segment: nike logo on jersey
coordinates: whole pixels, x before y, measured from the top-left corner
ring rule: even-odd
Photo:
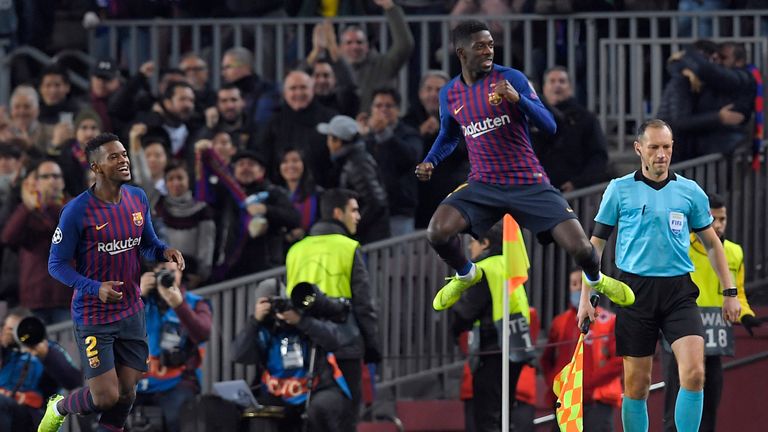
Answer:
[[[454,115],[458,115],[458,114],[464,107],[464,105],[459,106],[458,108],[454,109]]]
[[[98,232],[99,231],[106,227],[109,223],[110,222],[108,222],[101,225],[96,225],[95,228]]]

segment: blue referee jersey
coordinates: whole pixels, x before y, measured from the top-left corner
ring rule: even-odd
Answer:
[[[709,210],[708,198],[696,182],[670,172],[667,182],[655,183],[645,178],[639,170],[611,181],[604,193],[595,222],[613,227],[618,224],[618,234],[616,248],[616,265],[620,270],[642,276],[663,277],[680,276],[695,270],[688,254],[690,243],[689,233],[704,230],[714,221]]]

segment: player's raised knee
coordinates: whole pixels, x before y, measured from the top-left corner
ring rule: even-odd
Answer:
[[[454,234],[447,224],[442,221],[438,220],[437,218],[433,218],[430,222],[427,231],[427,237],[430,244],[435,245],[441,245],[447,243],[450,239],[450,237]]]

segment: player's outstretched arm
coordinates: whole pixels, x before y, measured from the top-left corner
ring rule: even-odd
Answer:
[[[450,84],[448,84],[440,91],[439,98],[439,109],[440,129],[438,135],[423,162],[427,162],[431,163],[433,167],[437,165],[454,151],[458,144],[461,134],[461,127],[451,115],[451,109],[448,105],[447,100],[447,89]],[[463,106],[455,108],[460,112]]]

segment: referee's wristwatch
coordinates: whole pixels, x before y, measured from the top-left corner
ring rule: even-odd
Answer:
[[[725,289],[722,291],[722,295],[725,297],[737,297],[737,288],[733,287],[731,288]]]

